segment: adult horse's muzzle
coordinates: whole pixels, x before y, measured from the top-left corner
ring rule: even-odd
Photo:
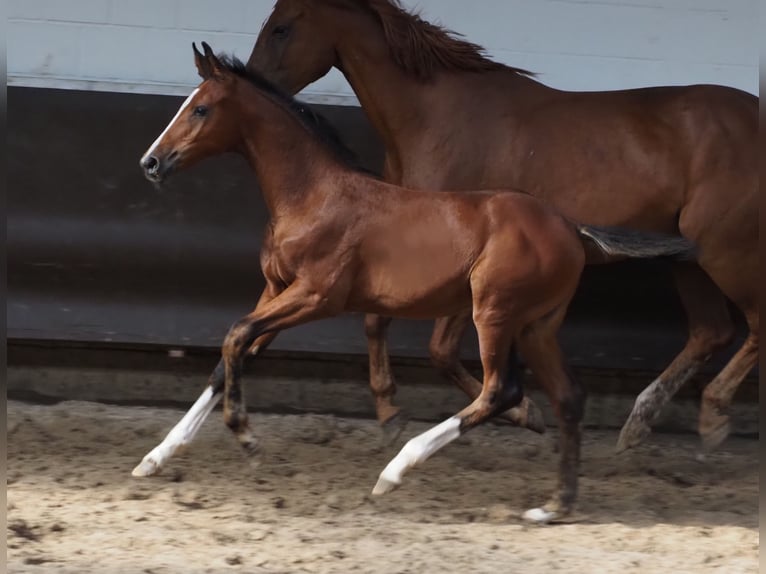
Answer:
[[[154,183],[160,183],[171,173],[179,158],[179,152],[173,151],[166,158],[161,158],[154,154],[148,154],[140,159],[140,163],[146,178]]]

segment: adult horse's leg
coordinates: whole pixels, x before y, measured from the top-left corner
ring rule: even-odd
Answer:
[[[724,294],[744,313],[749,329],[749,334],[743,345],[719,374],[704,390],[701,407],[699,429],[705,449],[711,449],[718,445],[729,435],[729,408],[736,389],[757,363],[759,346],[759,266],[758,240],[759,236],[758,181],[752,170],[742,169],[729,174],[729,178],[723,184],[741,191],[744,200],[734,205],[726,204],[712,204],[708,194],[696,193],[697,202],[683,212],[679,223],[683,233],[693,239],[699,235],[700,253],[698,258],[701,266],[719,286]],[[710,212],[717,215],[712,221],[706,220],[703,215]]]
[[[661,374],[637,398],[631,413],[620,433],[617,449],[621,451],[637,446],[651,433],[651,426],[656,422],[662,409],[685,383],[695,375],[714,353],[730,343],[735,333],[725,298],[720,290],[706,273],[695,263],[676,263],[673,268],[678,291],[688,319],[689,335],[685,348]]]
[[[391,401],[396,391],[396,385],[391,369],[387,346],[387,329],[392,319],[371,314],[365,316],[365,333],[367,338],[369,359],[370,388],[374,398],[377,420],[383,430],[386,442],[393,442],[400,434],[407,422],[399,407],[395,406]]]
[[[715,156],[718,164],[737,166],[713,179],[707,180],[697,188],[689,191],[690,199],[679,217],[679,228],[682,234],[698,245],[698,263],[720,289],[745,315],[750,331],[745,343],[703,393],[699,429],[705,447],[710,449],[721,443],[729,433],[728,410],[735,390],[757,362],[759,315],[758,299],[759,271],[758,243],[759,231],[757,160],[753,148],[726,158],[726,149]],[[737,201],[731,201],[731,194],[720,193],[721,189],[738,189]]]
[[[523,516],[525,520],[540,523],[546,523],[566,515],[572,511],[577,494],[578,474],[580,459],[581,429],[580,425],[584,412],[586,391],[573,376],[567,365],[557,339],[557,334],[566,312],[566,304],[552,313],[526,328],[519,338],[519,348],[520,352],[549,398],[558,421],[559,445],[559,467],[556,491],[548,503],[542,507],[528,510]]]
[[[759,320],[757,311],[753,310],[747,316],[750,332],[743,345],[722,371],[718,375],[704,390],[702,400],[699,425],[699,431],[706,449],[710,450],[718,446],[729,435],[729,409],[734,393],[742,381],[758,362],[759,338]]]
[[[472,400],[476,399],[482,391],[482,384],[468,372],[459,360],[459,346],[463,335],[471,319],[471,308],[462,313],[449,317],[437,319],[435,325],[429,348],[432,363],[445,377],[461,389]],[[542,413],[535,403],[528,398],[524,396],[520,404],[498,415],[516,425],[540,433],[545,433],[545,423]],[[513,351],[509,357],[509,369],[517,368],[517,356]]]
[[[204,422],[223,396],[225,377],[224,362],[222,358],[210,376],[207,387],[180,421],[173,427],[160,444],[150,451],[134,469],[132,475],[138,477],[150,476],[159,473],[169,458],[192,442]],[[272,332],[263,335],[256,340],[250,349],[250,353],[254,355],[266,349],[276,336],[278,332]],[[264,305],[278,294],[278,287],[269,283],[259,299],[258,307]]]
[[[391,460],[381,473],[372,493],[376,495],[382,495],[392,490],[401,484],[404,474],[413,467],[422,463],[439,450],[469,430],[501,412],[520,402],[523,393],[519,381],[509,377],[508,358],[512,342],[512,330],[510,324],[484,324],[478,319],[477,324],[484,377],[484,385],[478,397],[467,407],[445,421],[408,441],[395,458]]]

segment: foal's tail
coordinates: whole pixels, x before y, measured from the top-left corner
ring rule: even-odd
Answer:
[[[683,237],[611,227],[602,227],[577,224],[576,228],[586,250],[588,262],[606,262],[629,258],[652,258],[665,257],[677,260],[692,260],[696,258],[696,247],[694,243]]]

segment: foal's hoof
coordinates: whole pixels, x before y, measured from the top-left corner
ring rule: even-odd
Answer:
[[[557,518],[558,514],[552,511],[547,511],[542,508],[534,508],[526,511],[522,516],[525,521],[540,524],[546,524]]]
[[[409,417],[401,411],[399,412],[381,424],[381,440],[382,446],[386,447],[390,446],[396,442],[409,423]]]
[[[146,477],[155,475],[159,473],[161,469],[160,464],[150,457],[148,456],[143,459],[141,463],[134,468],[131,474],[135,477]]]
[[[248,440],[244,440],[240,442],[242,448],[245,453],[248,457],[257,457],[260,452],[260,448],[257,440],[253,439]]]
[[[568,513],[555,510],[549,510],[544,507],[539,508],[534,508],[526,511],[522,516],[523,520],[531,523],[543,525],[544,524],[548,524],[555,520],[557,520],[567,515]]]
[[[392,480],[387,479],[382,476],[380,476],[375,486],[372,491],[372,495],[378,496],[386,494],[394,490],[399,487],[401,483],[397,483]]]
[[[616,449],[618,454],[639,445],[651,434],[651,428],[647,423],[633,412],[621,430]]]

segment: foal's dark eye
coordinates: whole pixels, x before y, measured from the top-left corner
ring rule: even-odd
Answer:
[[[204,117],[207,115],[208,111],[208,107],[203,105],[202,105],[195,107],[193,111],[193,115],[197,117]]]
[[[272,32],[273,36],[280,38],[282,38],[286,37],[289,31],[289,27],[285,25],[279,25],[274,28]]]

